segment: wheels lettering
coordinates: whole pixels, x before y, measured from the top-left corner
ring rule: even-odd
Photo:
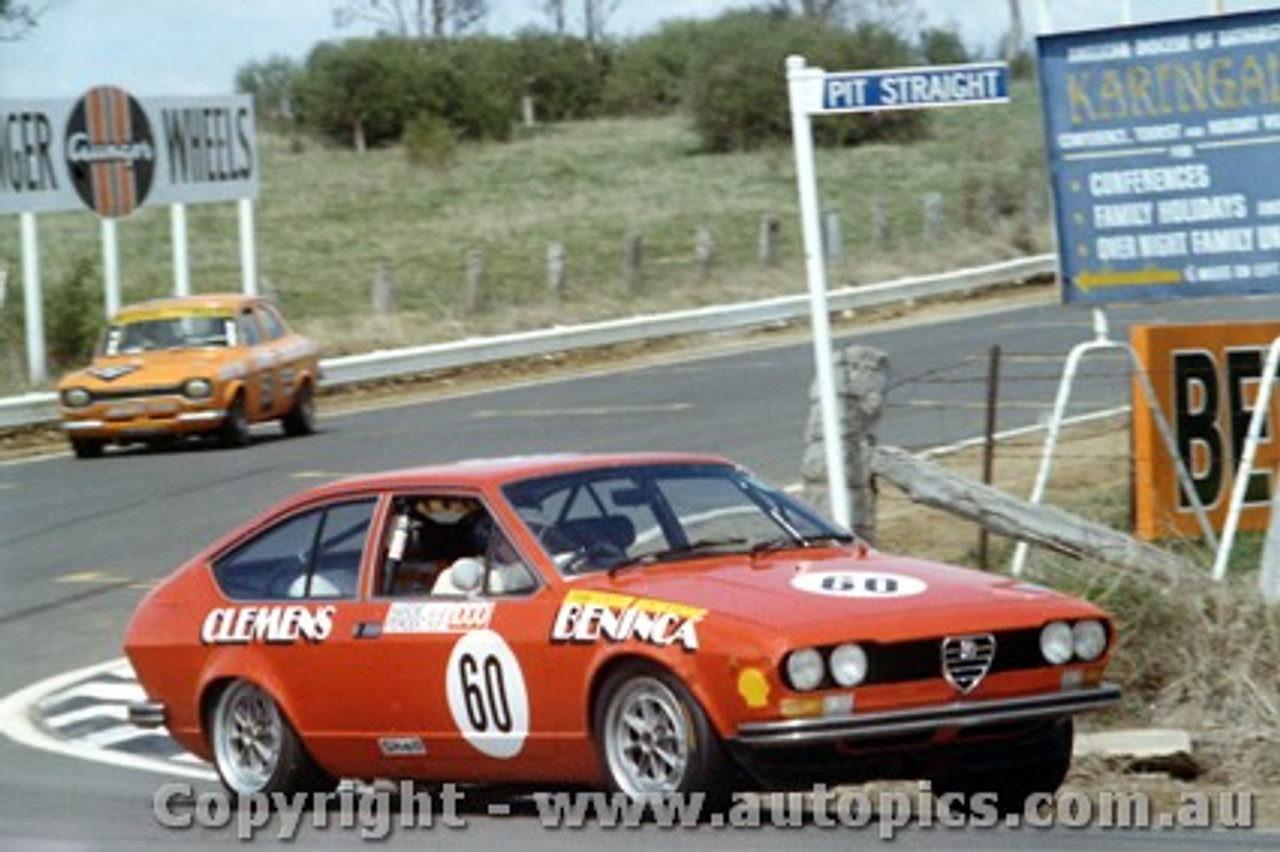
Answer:
[[[529,701],[520,662],[503,638],[493,630],[478,630],[463,635],[454,646],[446,670],[446,691],[451,714],[458,729],[466,740],[481,753],[498,758],[511,758],[520,752],[529,731]]]

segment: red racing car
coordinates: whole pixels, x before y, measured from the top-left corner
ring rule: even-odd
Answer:
[[[725,459],[681,453],[601,456],[562,455],[469,462],[359,477],[307,491],[272,508],[196,555],[148,594],[131,619],[124,647],[150,700],[129,708],[134,723],[166,727],[184,747],[213,761],[226,787],[237,795],[327,788],[343,777],[607,787],[634,797],[701,791],[722,796],[735,787],[781,789],[891,777],[931,779],[935,792],[994,793],[1004,808],[1019,808],[1029,794],[1056,791],[1069,766],[1074,714],[1110,704],[1120,693],[1102,679],[1114,637],[1110,619],[1089,603],[1009,578],[875,552],[780,490]]]

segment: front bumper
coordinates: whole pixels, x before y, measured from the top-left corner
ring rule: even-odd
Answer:
[[[1120,698],[1121,692],[1118,686],[1105,683],[1092,688],[1013,698],[961,701],[912,709],[845,716],[746,723],[740,726],[732,739],[739,745],[752,747],[782,747],[834,742],[871,741],[940,730],[1030,722],[1059,718],[1108,706]]]
[[[211,409],[171,410],[167,409],[153,410],[142,409],[105,417],[88,417],[64,411],[62,427],[65,432],[76,437],[109,440],[125,440],[163,435],[175,435],[202,432],[218,427],[226,417],[226,410],[219,408]]]

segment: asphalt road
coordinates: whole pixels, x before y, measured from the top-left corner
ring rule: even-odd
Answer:
[[[246,451],[185,448],[166,452],[117,452],[88,463],[63,454],[0,467],[0,696],[53,674],[118,656],[123,623],[148,584],[215,536],[285,495],[318,481],[353,473],[479,456],[561,451],[669,449],[711,451],[734,457],[777,483],[797,482],[812,370],[812,347],[805,341],[772,343],[766,336],[709,357],[682,356],[662,363],[329,417],[316,437],[280,440],[272,426]],[[1070,347],[1092,336],[1089,312],[1044,304],[1012,310],[950,317],[847,332],[841,340],[876,346],[889,352],[896,379],[880,440],[917,449],[973,437],[981,429],[987,349],[997,342],[1008,352],[1039,356],[1006,362],[1001,428],[1036,422],[1051,401],[1062,359]],[[0,739],[0,849],[132,849],[151,843],[222,847],[228,832],[171,832],[158,825],[151,812],[152,796],[164,778],[37,752]],[[479,815],[466,832],[396,834],[394,842],[428,843],[435,837],[457,849],[515,843],[534,849],[577,845],[633,847],[660,841],[703,848],[773,848],[793,834],[809,849],[876,846],[875,836],[813,828],[793,831],[577,832],[533,831],[528,815],[495,820]],[[1080,832],[916,832],[898,838],[902,848],[1065,849],[1226,847],[1241,841],[1238,835],[1138,835]],[[1114,337],[1122,339],[1129,320],[1275,317],[1280,299],[1253,299],[1110,311]],[[1077,394],[1092,408],[1127,404],[1127,384],[1117,378],[1117,360],[1103,359]],[[308,848],[353,842],[350,831],[306,833]]]

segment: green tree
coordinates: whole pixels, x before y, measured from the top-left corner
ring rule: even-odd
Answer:
[[[919,39],[924,60],[930,65],[959,64],[969,61],[970,57],[958,33],[954,29],[928,28],[920,33]]]
[[[705,36],[690,69],[689,105],[695,126],[705,148],[711,151],[745,150],[789,139],[791,132],[787,91],[783,82],[786,57],[793,54],[804,55],[811,65],[832,69],[865,69],[919,64],[919,54],[906,40],[882,25],[865,21],[850,29],[765,11],[732,12],[706,24]],[[902,111],[865,116],[845,116],[814,123],[814,136],[817,143],[851,145],[874,141],[899,141],[920,136],[927,126],[922,112]]]
[[[236,91],[251,95],[254,99],[256,113],[259,124],[279,132],[287,130],[293,123],[293,107],[294,91],[302,72],[299,63],[287,57],[273,56],[264,61],[247,63],[237,71],[235,79]]]
[[[16,41],[26,37],[37,25],[39,17],[46,11],[47,6],[37,8],[31,4],[17,0],[0,0],[0,41]]]

